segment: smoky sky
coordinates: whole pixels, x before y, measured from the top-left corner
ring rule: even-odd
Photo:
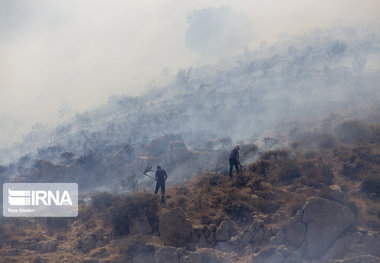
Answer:
[[[227,55],[239,48],[242,48],[247,45],[252,38],[252,28],[249,18],[242,12],[235,12],[229,7],[221,7],[219,8],[210,8],[198,10],[194,10],[188,17],[187,20],[189,24],[189,27],[186,32],[186,46],[190,49],[206,57],[212,57],[217,56],[221,53]]]
[[[0,127],[2,131],[0,138],[0,148],[21,141],[23,135],[28,133],[35,124],[39,123],[52,128],[80,113],[90,111],[107,103],[109,97],[113,95],[124,95],[137,96],[149,91],[149,87],[156,87],[173,80],[180,69],[195,67],[217,62],[227,56],[239,55],[245,50],[256,50],[264,41],[268,44],[276,42],[283,34],[302,35],[315,29],[339,25],[355,26],[362,23],[378,26],[380,19],[379,0],[338,0],[330,1],[312,0],[308,1],[298,0],[249,0],[199,0],[189,1],[167,0],[150,0],[132,1],[112,0],[108,1],[98,0],[0,0]]]

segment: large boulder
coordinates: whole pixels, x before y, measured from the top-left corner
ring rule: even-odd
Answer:
[[[359,248],[358,244],[361,244],[362,235],[358,232],[354,232],[356,233],[348,233],[338,239],[329,250],[325,253],[321,259],[321,261],[326,262],[330,261],[334,259],[340,259],[344,258],[346,254],[349,255],[358,255],[367,254],[366,252],[362,253],[352,253],[352,248]]]
[[[231,235],[234,235],[232,234],[236,233],[236,228],[233,222],[227,220],[223,220],[216,230],[215,235],[215,240],[218,241],[226,241],[230,239]]]
[[[369,255],[362,255],[364,256],[359,256],[351,258],[339,260],[335,260],[334,263],[380,263],[380,259]]]
[[[192,230],[192,225],[191,221],[185,218],[185,213],[182,208],[178,207],[170,210],[160,216],[159,221],[159,231],[161,239],[166,246],[172,246],[176,247],[180,246],[186,242],[189,238],[191,234]]]
[[[155,253],[154,258],[154,263],[178,263],[179,261],[179,256],[175,247],[171,247],[163,246],[164,247],[160,247]]]
[[[259,263],[274,263],[283,262],[285,258],[276,248],[277,247],[269,247],[262,250],[256,255],[254,257],[254,261],[252,262]]]
[[[306,229],[306,228],[305,224],[301,221],[294,218],[292,218],[286,225],[285,227],[286,237],[287,240],[289,245],[294,248],[299,248],[302,244],[305,239]]]
[[[355,217],[347,207],[337,202],[321,198],[310,198],[305,204],[303,208],[303,214],[302,219],[305,224],[307,224],[307,232],[306,236],[307,244],[307,255],[311,258],[320,258],[334,243],[337,239],[346,229],[350,227],[355,220]]]
[[[206,248],[201,248],[194,252],[189,252],[188,255],[181,257],[180,262],[181,263],[219,263],[236,262],[236,259],[231,257],[231,255],[214,249]]]
[[[352,251],[357,253],[356,254],[360,253],[359,255],[369,254],[378,257],[380,257],[380,233],[378,232],[368,232],[363,238],[360,243],[356,243],[353,247]]]

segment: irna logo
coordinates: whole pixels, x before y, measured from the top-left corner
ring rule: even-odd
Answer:
[[[3,215],[7,217],[74,217],[78,215],[78,185],[75,183],[7,183],[3,185]]]
[[[26,191],[14,190],[8,189],[8,201],[9,205],[20,205],[24,206],[29,205],[35,206],[42,205],[46,205],[50,206],[52,203],[59,206],[66,205],[73,205],[68,191],[63,191],[62,195],[59,190],[54,193],[51,191]]]

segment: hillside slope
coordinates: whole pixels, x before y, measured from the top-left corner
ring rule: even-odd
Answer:
[[[365,124],[354,120],[338,125],[336,134],[305,133],[298,141],[290,141],[288,148],[261,150],[253,145],[242,146],[242,161],[247,160],[246,168],[240,176],[234,174],[232,181],[225,172],[206,171],[183,183],[168,188],[166,203],[161,203],[158,197],[146,192],[138,192],[128,195],[123,195],[106,192],[94,195],[89,203],[81,202],[78,218],[41,218],[26,219],[2,218],[0,227],[1,235],[1,245],[0,254],[3,262],[145,262],[211,262],[272,263],[309,262],[380,262],[380,147],[380,124]]]

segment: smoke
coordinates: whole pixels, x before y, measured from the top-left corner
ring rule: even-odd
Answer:
[[[187,144],[194,149],[201,148],[205,141],[217,138],[232,137],[235,141],[244,140],[256,140],[275,129],[281,130],[295,126],[294,122],[312,122],[316,123],[332,113],[346,117],[361,117],[378,105],[379,95],[377,87],[379,66],[376,62],[379,56],[379,33],[373,29],[338,28],[324,31],[316,31],[299,38],[291,38],[268,47],[223,61],[218,64],[181,70],[170,84],[151,89],[143,95],[137,97],[119,96],[112,96],[106,105],[95,110],[77,114],[73,120],[49,130],[43,125],[35,125],[31,133],[24,137],[23,143],[18,146],[19,152],[27,153],[37,146],[62,145],[70,151],[81,153],[91,150],[99,144],[144,143],[169,133],[180,134]],[[61,115],[70,110],[69,106],[61,106]],[[7,153],[9,160],[9,149]]]
[[[358,25],[364,22],[379,27],[379,3],[375,0],[364,0],[358,6],[356,1],[342,0],[321,2],[314,0],[306,2],[297,0],[283,1],[217,1],[211,0],[186,2],[173,0],[153,1],[92,1],[0,0],[0,85],[1,89],[0,110],[2,134],[0,138],[0,148],[20,141],[35,123],[43,123],[45,127],[52,128],[75,116],[98,108],[107,103],[107,98],[114,95],[140,96],[151,87],[160,86],[174,77],[179,68],[199,67],[212,59],[213,63],[226,56],[235,55],[242,50],[256,50],[264,40],[269,45],[279,40],[278,36],[285,33],[289,35],[302,34],[315,28],[325,28],[334,24]],[[371,62],[358,59],[354,63],[359,70],[365,62],[365,68],[371,67]],[[71,110],[61,111],[68,108],[64,105],[69,105]]]
[[[188,17],[189,27],[186,32],[186,46],[190,49],[205,57],[220,57],[221,52],[226,55],[236,52],[237,49],[241,49],[249,44],[252,38],[252,27],[249,19],[243,12],[234,12],[230,7],[223,7],[219,8],[211,8],[193,11]]]

